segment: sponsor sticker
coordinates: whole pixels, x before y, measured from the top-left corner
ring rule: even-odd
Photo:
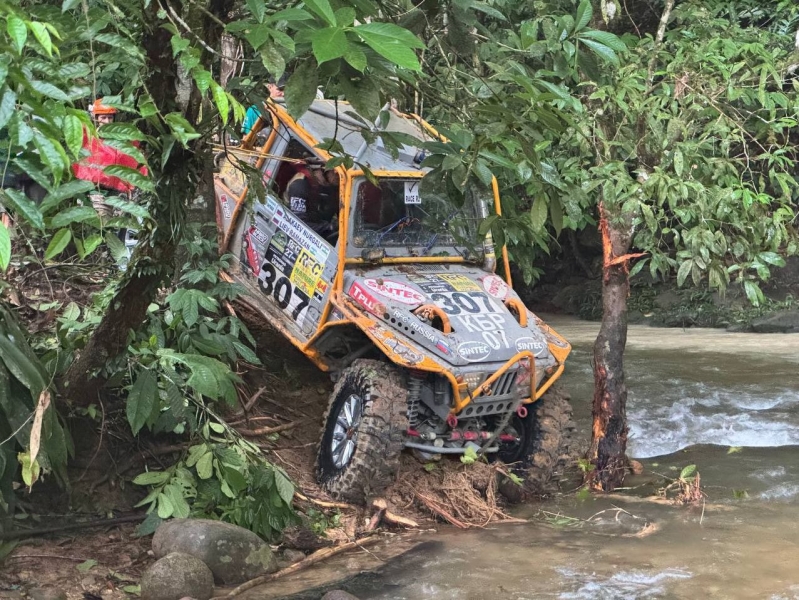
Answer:
[[[230,199],[227,195],[223,194],[220,199],[223,215],[225,219],[230,219],[232,214],[230,205],[231,203]]]
[[[353,283],[348,292],[348,295],[369,312],[377,316],[382,316],[386,309],[366,290],[357,283]]]
[[[455,291],[462,292],[481,292],[479,285],[464,275],[458,274],[441,274],[437,276],[450,285]]]
[[[490,355],[491,351],[490,347],[485,343],[477,341],[469,341],[461,343],[458,347],[457,352],[459,356],[468,362],[480,362],[486,359]]]
[[[363,280],[364,285],[371,290],[387,298],[403,304],[414,305],[421,304],[424,300],[424,296],[409,286],[403,283],[384,279],[370,279]]]
[[[452,353],[451,349],[447,343],[442,340],[437,340],[435,345],[437,349],[446,354],[451,355]]]
[[[299,289],[308,296],[312,296],[316,288],[317,283],[322,273],[322,265],[316,261],[306,249],[302,249],[295,263],[289,280]]]
[[[483,287],[488,294],[496,298],[503,300],[507,297],[510,289],[506,282],[496,275],[488,275],[483,280]]]
[[[407,205],[419,205],[422,203],[419,194],[419,187],[420,179],[415,181],[406,181],[404,184],[404,203]]]
[[[523,337],[516,340],[515,344],[517,352],[526,351],[532,352],[535,357],[538,357],[546,351],[547,345],[543,340],[535,339],[531,337]]]

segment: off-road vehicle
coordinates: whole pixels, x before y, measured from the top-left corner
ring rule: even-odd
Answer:
[[[465,453],[470,448],[525,470],[528,483],[534,490],[547,482],[566,456],[571,425],[568,398],[551,387],[561,374],[571,345],[526,308],[511,286],[507,250],[500,248],[505,279],[495,274],[496,254],[490,234],[479,239],[478,224],[501,205],[496,180],[491,187],[468,189],[464,205],[458,209],[442,194],[427,191],[419,183],[428,170],[420,166],[425,153],[410,140],[435,141],[438,133],[422,119],[385,107],[375,125],[368,124],[345,103],[318,99],[300,119],[292,119],[280,103],[268,101],[256,126],[237,148],[229,148],[221,158],[215,184],[217,217],[221,250],[238,257],[227,275],[247,288],[247,303],[321,369],[331,374],[335,383],[322,431],[317,465],[319,482],[334,497],[361,503],[393,481],[402,448],[412,449],[426,460]],[[300,167],[316,160],[322,166],[333,157],[318,146],[335,138],[355,166],[336,166],[340,178],[337,230],[323,238],[294,214],[283,199],[286,187]],[[387,145],[381,132],[392,132],[401,141]]]

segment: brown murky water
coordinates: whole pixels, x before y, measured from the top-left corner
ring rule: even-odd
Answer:
[[[662,481],[654,472],[674,477],[684,465],[697,464],[708,497],[706,506],[681,508],[615,498],[564,496],[541,505],[521,508],[519,516],[536,516],[529,524],[464,532],[445,530],[424,537],[425,543],[399,557],[380,563],[378,550],[365,567],[378,570],[349,579],[343,587],[364,600],[415,599],[551,598],[566,599],[799,599],[799,336],[735,334],[712,330],[631,328],[626,361],[629,388],[630,454],[641,459],[650,472],[628,482],[645,490]],[[597,324],[555,318],[549,322],[576,347],[563,380],[572,393],[580,429],[588,435],[592,378],[589,358]],[[658,531],[644,538],[622,537],[625,528],[611,523],[588,524],[581,522],[604,510],[612,518],[616,506],[658,525]],[[350,556],[325,567],[328,576],[358,571]],[[541,517],[540,510],[581,520],[556,526]],[[309,586],[326,579],[324,571],[306,575]],[[295,597],[319,598],[318,591]],[[622,513],[625,522],[633,518]]]

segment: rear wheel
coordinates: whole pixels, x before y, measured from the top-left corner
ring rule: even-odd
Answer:
[[[403,434],[408,425],[405,416],[407,394],[400,371],[392,366],[375,360],[358,360],[343,372],[332,394],[323,430],[317,463],[318,478],[323,487],[335,498],[354,503],[365,503],[368,498],[381,494],[386,487],[392,483],[398,469],[399,457],[403,447]]]
[[[524,419],[514,414],[505,430],[517,439],[513,442],[501,442],[497,458],[510,465],[517,474],[523,478],[525,491],[535,494],[542,494],[549,490],[563,472],[571,458],[570,450],[575,426],[572,420],[572,410],[568,394],[553,385],[537,402],[527,406],[528,414]]]

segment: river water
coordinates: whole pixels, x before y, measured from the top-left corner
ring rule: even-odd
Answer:
[[[518,516],[531,516],[531,523],[465,531],[442,530],[399,558],[384,563],[377,572],[352,578],[344,587],[363,600],[418,599],[594,599],[799,599],[799,336],[744,334],[713,330],[630,327],[625,363],[629,389],[630,455],[642,461],[646,474],[628,479],[632,497],[587,497],[567,494],[537,505],[520,508]],[[588,438],[592,387],[591,348],[599,324],[555,318],[547,320],[575,346],[562,382],[571,390],[580,434]],[[704,506],[678,507],[646,501],[640,498],[663,484],[662,475],[673,478],[688,464],[696,464],[707,496]],[[645,537],[630,537],[645,522],[653,523],[657,530]]]

